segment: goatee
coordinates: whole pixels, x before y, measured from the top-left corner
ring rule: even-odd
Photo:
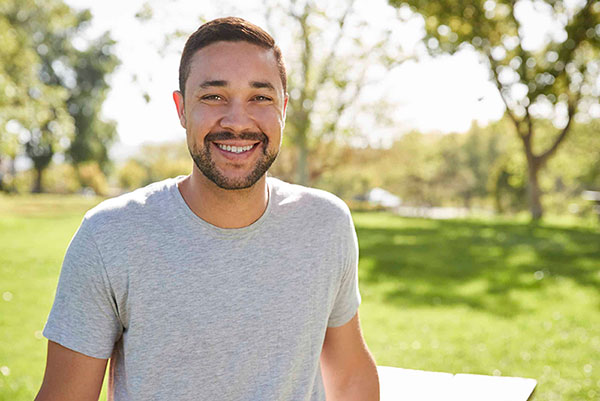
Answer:
[[[224,131],[208,134],[204,139],[204,148],[199,150],[187,146],[191,156],[197,168],[211,181],[221,188],[228,190],[238,190],[252,187],[267,171],[273,163],[278,155],[278,151],[268,152],[268,147],[269,139],[263,132],[253,133],[244,133],[238,136],[230,132]],[[263,145],[262,154],[251,172],[246,177],[230,178],[224,176],[217,168],[211,156],[211,142],[219,140],[230,140],[232,139],[238,139],[258,141]]]

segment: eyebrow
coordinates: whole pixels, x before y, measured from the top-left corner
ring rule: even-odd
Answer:
[[[228,85],[227,81],[223,80],[208,80],[203,82],[199,85],[199,88],[220,87],[224,87]]]
[[[229,82],[224,80],[218,79],[214,79],[212,80],[208,80],[201,83],[197,88],[203,89],[215,87],[225,87],[229,86]],[[275,86],[271,83],[267,81],[249,81],[250,87],[257,89],[269,89],[275,92]]]
[[[212,87],[227,87],[229,83],[224,80],[209,80],[202,82],[198,87],[204,89]],[[275,90],[274,85],[269,82],[265,81],[250,81],[249,83],[252,88],[263,89],[268,89]]]
[[[275,90],[274,86],[269,82],[263,81],[251,81],[250,84],[251,87],[256,88],[263,88],[268,89]]]

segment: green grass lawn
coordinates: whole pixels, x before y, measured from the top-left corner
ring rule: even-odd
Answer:
[[[600,400],[600,230],[588,227],[557,225],[533,225],[512,221],[439,221],[402,218],[382,213],[355,213],[361,251],[360,274],[362,297],[361,318],[367,342],[380,365],[449,372],[531,377],[539,381],[533,400]],[[76,197],[41,196],[37,197],[0,197],[0,400],[22,401],[33,399],[41,381],[45,359],[46,342],[40,334],[52,302],[61,262],[67,245],[84,212],[99,200]]]
[[[40,335],[52,303],[62,260],[67,246],[85,211],[97,203],[100,199],[44,195],[23,197],[0,197],[0,401],[19,401],[32,400],[40,386],[45,364],[46,348],[46,340]]]
[[[355,214],[361,251],[360,274],[363,303],[361,313],[366,339],[380,365],[449,372],[529,377],[539,381],[534,400],[600,400],[600,233],[591,229],[483,221],[406,219],[386,214]]]

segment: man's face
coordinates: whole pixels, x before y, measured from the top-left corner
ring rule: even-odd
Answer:
[[[223,189],[241,189],[250,187],[263,177],[279,152],[287,102],[287,97],[284,93],[273,51],[247,42],[215,42],[197,51],[191,59],[190,72],[185,85],[185,100],[178,91],[173,94],[182,126],[186,129],[188,148],[197,167],[207,178]]]

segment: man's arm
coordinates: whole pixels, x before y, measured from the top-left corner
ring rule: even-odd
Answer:
[[[64,347],[49,340],[45,374],[41,388],[34,401],[98,401],[108,360],[90,357]]]
[[[379,401],[379,383],[375,361],[371,355],[363,338],[357,313],[349,322],[339,327],[331,327],[327,329],[322,352],[320,357],[323,381],[325,386],[327,401],[336,401],[340,400],[349,401],[353,400],[370,401]]]

